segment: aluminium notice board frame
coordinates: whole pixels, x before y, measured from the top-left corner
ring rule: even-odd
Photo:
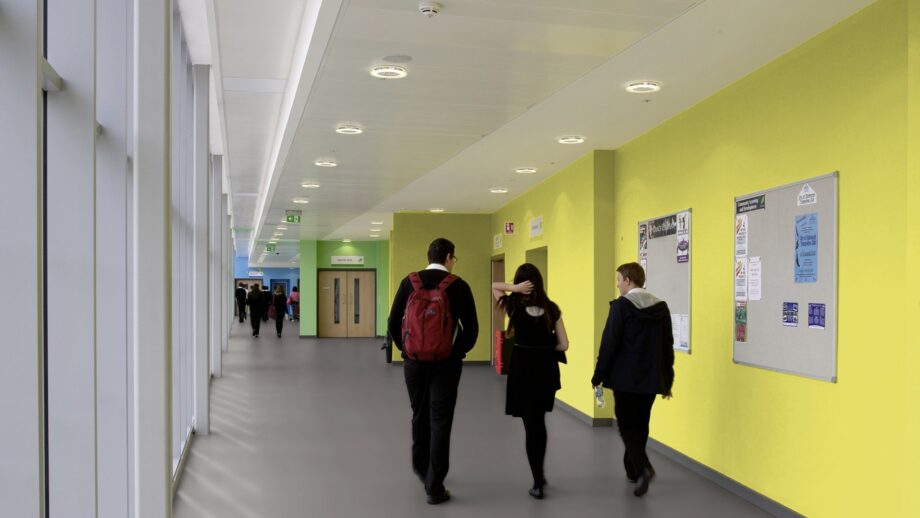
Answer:
[[[638,222],[639,251],[638,256],[639,263],[646,271],[646,289],[660,299],[667,303],[671,314],[674,339],[674,351],[691,354],[690,326],[691,304],[691,266],[692,262],[691,235],[691,208],[681,211]]]
[[[735,253],[733,281],[733,359],[735,363],[836,383],[837,343],[838,208],[838,175],[836,171],[829,174],[741,196],[735,197]]]

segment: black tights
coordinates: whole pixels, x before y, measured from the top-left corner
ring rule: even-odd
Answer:
[[[527,455],[534,481],[534,487],[541,487],[545,484],[544,471],[544,461],[547,442],[547,432],[545,424],[545,413],[521,418],[525,428],[525,442]]]

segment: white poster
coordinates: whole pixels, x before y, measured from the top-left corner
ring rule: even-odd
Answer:
[[[530,220],[530,237],[537,237],[542,235],[542,216],[539,216]]]
[[[746,257],[737,257],[735,264],[734,284],[735,300],[738,301],[748,301],[748,262]]]
[[[672,313],[671,316],[672,324],[673,348],[678,351],[687,352],[689,351],[689,315]]]
[[[502,248],[503,244],[503,239],[502,234],[495,234],[493,240],[493,247],[494,249],[498,249]]]
[[[687,263],[691,260],[689,256],[690,250],[690,211],[677,213],[677,227],[676,236],[677,244],[676,248],[677,252],[677,263]]]
[[[800,206],[815,204],[817,203],[817,194],[810,185],[806,183],[802,188],[798,195],[797,200],[797,205]]]
[[[750,257],[748,264],[748,299],[752,301],[759,301],[762,297],[762,264],[761,257]]]
[[[748,214],[736,214],[735,231],[735,257],[746,257],[748,253]]]

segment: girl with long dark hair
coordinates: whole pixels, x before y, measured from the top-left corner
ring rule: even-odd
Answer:
[[[560,354],[568,348],[568,340],[559,307],[549,299],[545,291],[543,279],[537,267],[528,262],[518,267],[514,277],[514,284],[492,283],[492,290],[497,303],[509,317],[509,331],[513,334],[514,342],[508,372],[506,399],[506,414],[522,418],[525,430],[527,455],[534,482],[528,494],[537,499],[543,499],[546,482],[544,474],[544,462],[547,439],[544,413],[552,411],[555,399],[555,392],[561,387],[558,363]]]

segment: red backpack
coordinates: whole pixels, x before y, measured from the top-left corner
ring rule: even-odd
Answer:
[[[433,289],[424,288],[417,271],[408,275],[414,289],[408,299],[402,323],[402,339],[404,353],[412,359],[419,361],[440,361],[448,358],[452,348],[454,324],[450,309],[449,301],[445,291],[450,284],[458,278],[450,273]]]

